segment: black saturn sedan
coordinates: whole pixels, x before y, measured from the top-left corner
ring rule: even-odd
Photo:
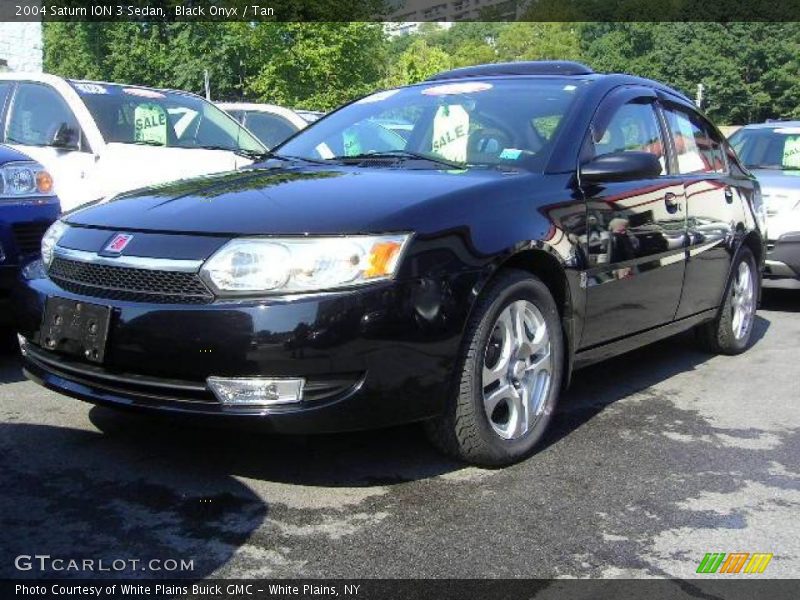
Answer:
[[[26,375],[49,388],[96,404],[263,425],[268,431],[291,433],[335,432],[423,421],[434,444],[451,455],[479,465],[504,465],[527,456],[543,435],[573,370],[690,328],[714,352],[737,355],[750,345],[764,259],[763,212],[758,185],[717,130],[684,95],[656,82],[625,75],[604,75],[570,61],[482,65],[442,73],[420,84],[378,92],[347,105],[301,131],[246,170],[173,183],[119,195],[64,217],[45,234],[40,268],[28,268],[14,298]],[[404,123],[402,134],[385,123]]]

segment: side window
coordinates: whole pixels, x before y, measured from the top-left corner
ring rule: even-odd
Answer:
[[[21,83],[18,88],[11,107],[11,112],[6,135],[6,142],[25,145],[44,146],[51,144],[60,127],[65,124],[77,131],[81,130],[74,115],[62,97],[54,90],[48,86],[40,84]]]
[[[243,123],[244,116],[244,112],[240,110],[225,110],[228,114],[241,124]]]
[[[610,120],[605,130],[599,140],[593,140],[594,157],[606,154],[630,151],[648,152],[658,157],[662,167],[662,173],[665,173],[665,149],[657,117],[652,103],[631,102],[620,107]]]
[[[246,119],[244,125],[263,143],[269,148],[273,148],[281,142],[297,131],[297,128],[281,116],[257,111],[251,111],[246,114]]]
[[[666,107],[667,120],[674,139],[679,172],[683,174],[706,173],[723,173],[727,169],[721,143],[699,116],[687,111],[674,107]]]

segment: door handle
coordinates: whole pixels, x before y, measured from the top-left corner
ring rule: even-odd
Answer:
[[[733,202],[733,191],[731,187],[726,186],[724,190],[725,199],[728,204],[734,203]]]
[[[669,192],[665,194],[664,200],[666,208],[668,213],[673,214],[677,213],[681,208],[681,203],[677,201],[677,196],[673,193]]]

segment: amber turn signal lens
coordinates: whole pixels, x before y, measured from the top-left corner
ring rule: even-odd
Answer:
[[[38,192],[42,194],[50,194],[53,190],[53,180],[51,175],[46,171],[38,171],[36,174],[36,187]]]
[[[401,243],[393,241],[376,243],[372,248],[368,258],[369,265],[364,272],[364,277],[369,278],[382,277],[392,273],[402,247]]]

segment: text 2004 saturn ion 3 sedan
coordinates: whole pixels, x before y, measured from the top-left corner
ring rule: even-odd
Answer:
[[[542,437],[571,370],[692,327],[713,351],[734,354],[747,349],[753,327],[764,255],[759,188],[713,125],[684,96],[658,83],[628,76],[595,74],[577,63],[551,62],[479,66],[443,73],[422,84],[379,92],[350,104],[298,133],[252,169],[131,192],[66,216],[49,230],[42,244],[43,268],[30,269],[15,298],[27,376],[50,388],[96,404],[258,422],[275,432],[330,432],[424,421],[436,446],[473,464],[502,465],[525,457]],[[380,124],[393,118],[413,124],[403,137]]]

